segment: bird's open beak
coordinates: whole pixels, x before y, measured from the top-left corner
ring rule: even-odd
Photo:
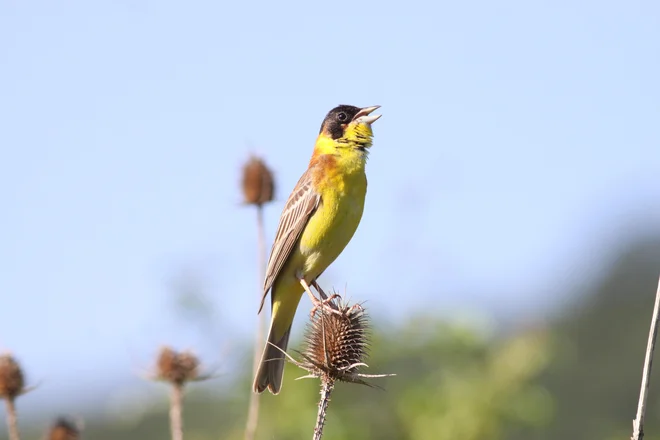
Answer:
[[[357,124],[363,123],[366,124],[371,124],[380,118],[383,115],[372,115],[370,114],[380,107],[379,105],[375,106],[363,108],[356,114],[351,122]]]

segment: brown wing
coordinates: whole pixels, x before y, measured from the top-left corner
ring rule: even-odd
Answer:
[[[267,267],[264,285],[264,292],[259,311],[263,308],[266,297],[276,278],[290,255],[295,244],[298,240],[310,218],[320,203],[320,195],[313,189],[311,174],[308,169],[301,177],[288,199],[282,212]]]

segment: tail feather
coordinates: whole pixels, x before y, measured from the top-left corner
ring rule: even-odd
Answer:
[[[291,327],[291,325],[279,340],[275,340],[273,326],[271,325],[268,338],[268,342],[265,346],[257,373],[254,381],[253,388],[255,392],[259,393],[263,392],[267,387],[272,394],[278,394],[281,388],[285,363],[285,356],[284,352],[287,349]]]

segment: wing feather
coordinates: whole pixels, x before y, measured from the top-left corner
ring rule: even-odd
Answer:
[[[267,266],[264,284],[264,292],[259,311],[263,308],[265,299],[275,280],[290,256],[295,244],[301,235],[310,218],[319,205],[321,199],[319,194],[314,190],[309,169],[301,177],[286,203],[281,216]]]

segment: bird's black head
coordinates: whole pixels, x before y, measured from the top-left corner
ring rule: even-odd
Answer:
[[[357,107],[348,105],[340,105],[331,110],[327,115],[323,121],[320,131],[321,132],[325,131],[333,139],[338,139],[342,137],[346,127],[360,111],[361,109]]]

